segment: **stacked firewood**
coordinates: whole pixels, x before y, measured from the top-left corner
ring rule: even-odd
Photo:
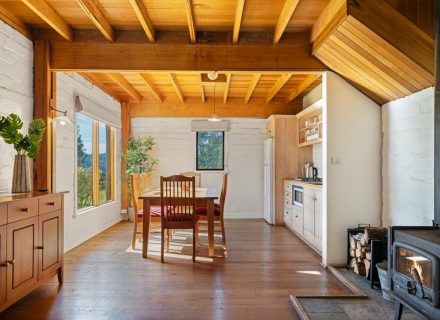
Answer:
[[[368,277],[370,269],[371,263],[371,251],[370,240],[375,239],[380,239],[385,237],[386,233],[386,228],[366,227],[364,231],[350,236],[350,256],[351,258],[350,267],[352,267],[354,272],[359,275]]]

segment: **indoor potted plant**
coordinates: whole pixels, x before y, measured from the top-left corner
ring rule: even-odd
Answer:
[[[29,163],[28,158],[35,159],[36,155],[39,150],[40,146],[46,127],[45,122],[41,119],[35,119],[29,124],[27,136],[20,132],[23,126],[23,122],[19,116],[13,113],[7,116],[0,117],[0,135],[7,144],[12,144],[17,153],[15,156],[13,176],[12,189],[12,193],[21,193],[30,191],[30,180]]]
[[[130,138],[127,144],[127,152],[122,155],[122,158],[125,164],[124,173],[124,178],[127,183],[128,187],[128,200],[131,205],[130,179],[130,175],[136,173],[152,173],[154,166],[159,162],[151,157],[150,152],[155,144],[154,139],[152,136],[144,138],[142,137],[134,138]],[[129,218],[131,222],[133,219],[133,210],[129,208]]]

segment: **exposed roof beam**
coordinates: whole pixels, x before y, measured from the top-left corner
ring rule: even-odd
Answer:
[[[98,79],[94,73],[81,72],[78,74],[106,93],[111,96],[115,99],[119,101],[122,101],[121,97],[120,97],[115,93],[111,90],[102,84],[100,79]]]
[[[233,42],[234,44],[238,42],[239,35],[243,12],[244,8],[245,0],[237,0],[237,2],[235,16],[233,31]]]
[[[112,42],[114,41],[114,32],[112,27],[106,18],[99,9],[93,0],[76,0],[77,3],[91,20],[95,26],[96,26],[106,39]]]
[[[249,85],[247,93],[245,97],[244,102],[246,104],[248,103],[256,87],[261,76],[261,73],[255,73],[257,74],[253,74],[251,81]]]
[[[322,75],[316,74],[311,74],[306,77],[291,94],[288,99],[289,102],[293,100],[297,97],[306,89],[316,80]]]
[[[152,24],[147,11],[145,7],[144,2],[141,0],[129,0],[130,3],[147,36],[150,41],[150,42],[154,43],[156,39],[155,30]]]
[[[187,20],[189,30],[190,38],[191,43],[196,43],[196,31],[195,27],[193,11],[192,4],[192,0],[183,0],[185,1],[185,5]]]
[[[228,98],[228,96],[230,85],[231,77],[231,73],[229,73],[225,76],[227,76],[227,80],[224,88],[224,93],[223,102],[226,103]]]
[[[137,102],[141,102],[142,100],[142,95],[119,73],[109,73],[110,78],[116,82]]]
[[[43,0],[21,0],[24,4],[49,25],[66,40],[73,41],[73,33],[71,27]]]
[[[274,35],[273,43],[276,44],[278,43],[286,28],[299,2],[299,0],[285,0],[285,2],[275,28]]]
[[[200,82],[201,98],[203,103],[205,103],[206,99],[205,96],[204,87],[202,81],[202,75],[200,75]]]
[[[139,75],[144,82],[146,86],[150,89],[153,94],[158,100],[162,102],[163,100],[163,99],[155,85],[149,76],[150,75],[140,73]]]
[[[172,81],[172,83],[179,98],[182,103],[184,102],[184,96],[181,89],[176,77],[175,74],[171,73],[170,72],[170,77]]]
[[[13,28],[21,33],[26,37],[29,39],[32,39],[32,33],[31,31],[26,24],[17,17],[7,9],[3,6],[0,3],[0,19]]]
[[[283,74],[275,84],[270,91],[267,97],[266,98],[266,102],[270,102],[276,95],[291,77],[294,74],[290,73],[286,73],[288,74]]]

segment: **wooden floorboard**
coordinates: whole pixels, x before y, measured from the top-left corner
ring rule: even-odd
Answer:
[[[121,222],[76,248],[65,255],[65,283],[60,287],[55,280],[43,285],[0,315],[0,319],[188,319],[295,319],[296,315],[289,304],[289,295],[345,295],[351,293],[333,275],[320,266],[320,257],[299,239],[283,227],[271,227],[262,220],[230,220],[226,222],[228,249],[225,257],[220,246],[216,246],[216,257],[211,261],[207,256],[206,236],[201,237],[201,245],[198,249],[199,263],[193,264],[190,259],[190,238],[178,233],[171,247],[177,258],[166,257],[165,264],[160,263],[160,257],[154,252],[158,247],[157,235],[150,243],[151,251],[149,259],[142,259],[140,250],[128,251],[131,239],[132,223]]]

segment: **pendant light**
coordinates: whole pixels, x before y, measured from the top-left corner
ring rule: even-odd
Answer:
[[[215,83],[214,85],[214,103],[213,107],[214,111],[212,115],[208,118],[208,121],[214,122],[218,122],[221,121],[221,120],[216,113],[216,96]]]

